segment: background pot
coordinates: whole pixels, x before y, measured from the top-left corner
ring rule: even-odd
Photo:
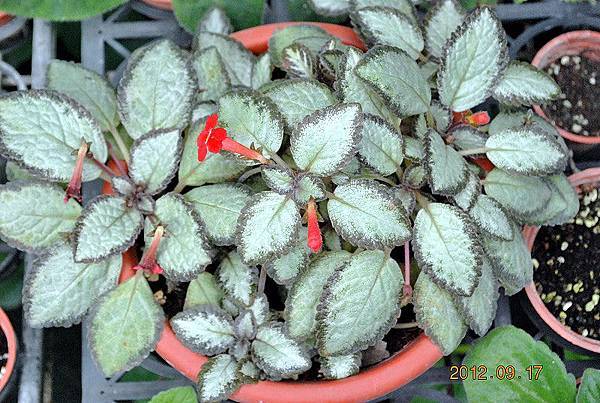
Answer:
[[[523,305],[536,325],[555,342],[560,345],[569,349],[586,354],[600,354],[600,341],[582,336],[566,327],[548,310],[537,292],[534,282],[532,282],[525,287],[525,300]],[[578,187],[579,185],[600,182],[600,168],[591,168],[574,174],[569,177],[571,184]],[[523,235],[530,251],[532,250],[539,227],[526,226],[523,231]]]
[[[143,0],[143,2],[155,7],[165,10],[173,10],[172,1],[173,0]]]
[[[0,380],[0,397],[4,389],[14,375],[14,372],[17,355],[17,339],[14,330],[8,317],[0,307],[0,330],[6,337],[8,345],[8,353],[9,355],[5,374]]]
[[[426,336],[422,333],[402,350],[388,359],[353,376],[344,379],[327,381],[293,382],[289,381],[283,382],[261,381],[256,384],[244,385],[231,398],[241,402],[280,402],[284,403],[307,402],[333,403],[338,402],[362,402],[383,396],[412,381],[433,366],[443,355],[437,346]],[[167,321],[155,351],[172,366],[191,380],[196,381],[202,365],[207,361],[206,357],[189,350],[178,340]],[[299,23],[275,23],[248,29],[234,33],[232,37],[242,42],[247,48],[256,53],[267,50],[269,38],[275,30]],[[325,23],[307,23],[321,27],[347,44],[356,46],[364,49],[364,45],[351,28]],[[134,250],[130,250],[123,255],[123,265],[119,282],[124,281],[134,275],[132,268],[137,262]],[[105,182],[104,193],[111,193],[109,184]]]
[[[600,61],[600,32],[585,30],[579,30],[565,33],[558,36],[547,43],[539,50],[531,63],[541,69],[543,69],[556,60],[566,55],[579,55],[583,53],[589,58]],[[559,132],[567,141],[569,145],[578,156],[585,158],[587,154],[600,150],[600,136],[584,136],[573,133],[558,126],[557,128]],[[538,105],[533,106],[536,113],[542,117],[548,119],[542,108]],[[598,159],[596,155],[593,159]]]

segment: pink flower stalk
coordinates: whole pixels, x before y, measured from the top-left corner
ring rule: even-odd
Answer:
[[[84,140],[79,149],[77,154],[77,158],[74,170],[66,190],[64,199],[64,203],[67,203],[71,198],[76,200],[81,203],[82,199],[81,190],[82,185],[82,181],[83,167],[84,161],[87,155],[89,146]]]
[[[317,214],[317,209],[315,200],[311,198],[308,203],[307,208],[308,232],[308,245],[311,250],[316,254],[322,247],[323,241],[321,232],[319,226]]]
[[[148,274],[160,274],[164,271],[157,262],[156,258],[156,254],[162,238],[164,234],[164,227],[159,225],[156,229],[150,246],[146,251],[143,256],[138,265],[134,266],[132,270],[144,270]]]

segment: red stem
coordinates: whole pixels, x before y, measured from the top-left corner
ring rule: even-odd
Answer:
[[[117,176],[119,176],[111,169],[106,165],[103,163],[102,163],[95,158],[93,157],[89,157],[94,163],[97,166],[104,172],[110,176],[112,177]]]
[[[406,241],[404,244],[404,276],[403,295],[403,299],[407,304],[412,297],[413,290],[412,290],[410,274],[411,270],[410,257],[410,241]]]
[[[108,148],[109,154],[111,158],[114,162],[121,176],[127,176],[127,172],[120,159],[116,157],[116,153],[115,153],[111,143],[109,142],[108,144]]]

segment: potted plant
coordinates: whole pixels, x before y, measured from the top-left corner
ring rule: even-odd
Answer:
[[[10,321],[10,320],[3,310],[0,307],[0,397],[2,397],[3,392],[13,377],[17,355],[17,342],[15,333]]]
[[[570,141],[576,151],[582,151],[589,150],[591,145],[600,143],[600,123],[598,119],[598,111],[596,103],[591,102],[597,90],[596,84],[598,67],[600,56],[598,49],[600,42],[600,32],[585,30],[581,30],[561,34],[543,46],[534,57],[532,64],[552,75],[559,84],[564,83],[561,87],[564,91],[556,100],[544,106],[534,104],[534,109],[538,115],[552,120],[556,125],[560,134],[566,139]]]
[[[344,28],[346,43],[316,25],[291,25],[273,33],[274,26],[227,35],[229,25],[221,13],[209,13],[196,34],[191,55],[164,39],[135,51],[116,92],[101,77],[69,62],[54,61],[48,69],[48,90],[13,93],[0,99],[0,150],[34,178],[0,187],[0,234],[10,244],[41,255],[26,281],[23,300],[26,317],[32,326],[71,326],[90,312],[89,343],[100,369],[109,376],[137,365],[154,349],[173,366],[197,382],[201,402],[232,398],[243,401],[315,401],[366,400],[383,395],[409,382],[459,345],[469,326],[483,336],[494,320],[499,284],[514,293],[531,281],[531,263],[517,224],[531,220],[561,222],[572,217],[555,209],[554,190],[564,188],[567,153],[555,130],[531,116],[497,118],[490,125],[487,113],[469,111],[491,96],[506,103],[525,105],[552,99],[556,92],[550,77],[527,64],[508,61],[504,31],[491,9],[485,7],[465,16],[454,1],[445,1],[430,9],[422,35],[412,8],[354,7],[351,18],[370,49],[364,54]],[[99,178],[106,180],[106,193],[81,206],[81,183]],[[362,357],[385,356],[384,336],[401,350],[380,364],[360,371]],[[399,329],[417,325],[425,331],[410,342],[396,343]],[[497,167],[486,174],[470,161],[486,157]],[[419,270],[411,275],[410,241]],[[268,52],[257,57],[243,46],[264,50],[268,41]],[[540,189],[549,197],[539,204]],[[251,43],[266,31],[274,34]],[[538,87],[553,89],[540,94]],[[65,191],[55,183],[67,183]]]
[[[594,265],[587,264],[593,261],[597,249],[593,241],[597,234],[594,223],[597,217],[595,213],[600,169],[592,168],[574,174],[569,177],[571,184],[577,188],[580,197],[571,203],[577,213],[573,219],[560,226],[541,228],[534,226],[526,227],[523,233],[530,250],[533,250],[534,266],[534,281],[525,288],[526,296],[529,303],[527,307],[533,314],[536,322],[541,322],[541,328],[560,345],[588,354],[600,354],[600,337],[597,326],[600,310],[599,300],[600,294],[595,277]]]

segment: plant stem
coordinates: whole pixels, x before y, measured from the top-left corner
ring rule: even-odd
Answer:
[[[186,181],[179,181],[173,191],[173,193],[181,193],[181,191],[188,185],[184,182]]]
[[[385,177],[377,175],[369,175],[368,178],[369,178],[383,182],[393,187],[397,185],[394,181]]]
[[[475,148],[466,150],[462,150],[458,152],[460,155],[465,156],[480,154],[484,154],[488,151],[493,150],[491,149],[486,147],[482,147],[480,148]]]
[[[125,168],[122,164],[120,159],[118,158],[117,157],[113,147],[111,143],[109,141],[108,146],[109,155],[114,162],[121,176],[127,176],[127,173]]]
[[[413,192],[415,193],[416,200],[420,207],[426,209],[427,209],[429,204],[429,200],[418,191]]]
[[[270,155],[271,159],[279,166],[288,170],[290,169],[289,167],[284,160],[275,153],[274,153]]]
[[[97,166],[110,177],[113,177],[118,176],[115,172],[106,165],[103,163],[102,163],[95,158],[93,157],[89,158],[93,161],[96,166]]]
[[[435,128],[436,127],[435,120],[431,111],[430,109],[426,114],[426,118],[427,126],[431,128]]]
[[[411,284],[410,273],[410,241],[406,241],[404,244],[404,284]]]
[[[111,125],[109,129],[122,155],[124,160],[129,164],[130,160],[129,159],[129,150],[125,143],[124,143],[123,139],[117,129],[112,126]]]
[[[259,166],[259,167],[254,168],[247,171],[238,178],[238,183],[242,183],[244,182],[250,177],[262,171],[262,167]]]
[[[266,270],[265,265],[262,265],[261,268],[259,278],[258,289],[257,294],[260,295],[260,294],[264,293],[265,286],[267,273]]]
[[[397,324],[392,328],[397,329],[406,329],[413,328],[418,326],[418,323],[416,322],[411,322],[407,323],[399,323]]]

